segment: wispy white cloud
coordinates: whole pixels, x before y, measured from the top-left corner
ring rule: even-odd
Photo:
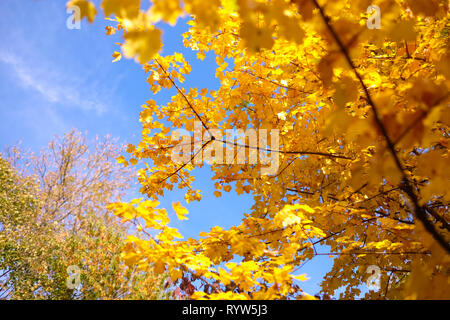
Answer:
[[[28,62],[22,57],[6,52],[0,52],[0,61],[6,64],[10,67],[20,86],[33,89],[39,93],[50,103],[61,103],[72,108],[78,108],[84,111],[94,111],[101,115],[106,109],[106,105],[95,86],[87,86],[79,75],[67,74],[57,69],[57,66],[47,67],[43,68],[42,60],[37,60],[33,63]]]

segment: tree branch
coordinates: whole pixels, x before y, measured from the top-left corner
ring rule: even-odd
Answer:
[[[446,241],[442,235],[437,232],[433,224],[428,219],[425,209],[419,205],[419,201],[409,180],[406,175],[402,165],[395,149],[394,144],[391,140],[385,127],[380,118],[374,102],[362,78],[351,59],[347,49],[344,45],[336,32],[329,22],[331,20],[326,15],[322,7],[318,4],[317,0],[311,0],[317,8],[327,28],[336,42],[341,51],[362,87],[368,102],[374,115],[375,121],[384,139],[397,167],[400,171],[402,176],[402,190],[406,193],[413,203],[416,217],[422,222],[425,228],[442,247],[444,249],[450,254],[450,244]]]

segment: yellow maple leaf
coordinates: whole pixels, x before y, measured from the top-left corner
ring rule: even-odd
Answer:
[[[124,35],[125,41],[123,48],[124,55],[128,58],[132,58],[137,57],[139,63],[143,64],[151,60],[157,53],[161,47],[161,31],[158,29],[148,29],[146,30],[133,30],[128,32]]]
[[[293,276],[291,277],[300,281],[306,281],[310,279],[305,275],[307,274],[301,274],[299,275],[290,275]]]
[[[115,51],[112,56],[113,56],[114,60],[111,62],[116,62],[120,60],[122,58],[122,54],[116,51]]]
[[[187,220],[188,218],[184,216],[187,214],[188,214],[188,210],[181,205],[180,202],[175,202],[177,203],[172,203],[172,206],[179,220]]]
[[[103,10],[106,17],[114,14],[122,18],[126,18],[131,19],[135,18],[139,14],[140,8],[140,0],[129,0],[125,1],[121,0],[103,0],[101,6]]]
[[[79,8],[80,12],[80,17],[82,20],[85,16],[89,22],[92,23],[94,22],[97,11],[94,4],[89,1],[85,0],[73,0],[68,2],[66,6],[70,9],[71,8],[75,7]]]
[[[116,158],[117,163],[122,164],[126,167],[127,165],[128,167],[128,163],[123,156],[118,156],[120,157]]]
[[[246,21],[242,24],[241,31],[241,36],[245,41],[248,48],[254,52],[258,52],[262,49],[267,48],[272,48],[274,41],[272,35],[272,29],[265,27],[258,27],[252,23]]]
[[[162,19],[167,22],[171,25],[175,25],[178,18],[182,13],[182,10],[180,6],[180,2],[178,1],[157,0],[153,0],[153,5],[151,9],[151,16],[154,16],[154,20],[158,21]]]

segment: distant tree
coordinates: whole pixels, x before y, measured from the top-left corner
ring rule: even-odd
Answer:
[[[151,266],[130,268],[125,266],[120,256],[126,234],[132,232],[105,208],[107,204],[122,197],[133,181],[133,176],[130,171],[111,160],[117,157],[121,149],[111,137],[97,139],[91,146],[80,132],[74,131],[54,139],[39,155],[24,151],[17,147],[10,147],[0,159],[0,299],[161,299],[165,297],[164,283],[165,276],[153,275]]]

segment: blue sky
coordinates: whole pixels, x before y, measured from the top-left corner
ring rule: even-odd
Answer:
[[[114,43],[120,41],[120,36],[106,36],[104,28],[108,23],[99,15],[93,25],[83,21],[79,30],[65,27],[68,17],[63,0],[0,0],[1,21],[0,66],[0,148],[22,141],[24,147],[37,151],[46,145],[55,134],[60,135],[75,128],[81,131],[87,131],[89,136],[110,134],[126,143],[137,143],[141,129],[138,117],[142,103],[151,98],[162,104],[167,103],[171,93],[164,90],[154,96],[146,82],[146,76],[140,66],[133,61],[124,59],[112,64],[112,53],[120,50]],[[186,237],[196,237],[200,231],[207,230],[216,225],[226,228],[239,223],[243,213],[249,213],[252,202],[251,196],[237,196],[232,193],[225,193],[219,200],[213,195],[214,187],[206,166],[198,172],[195,186],[203,191],[204,200],[186,205],[190,213],[188,221],[172,223]],[[215,88],[219,81],[214,77],[216,65],[212,53],[203,61],[197,60],[194,52],[183,47],[181,34],[188,28],[182,20],[176,27],[164,27],[163,41],[165,45],[162,54],[170,54],[175,51],[183,53],[192,66],[192,73],[186,78],[185,87],[202,87]],[[314,295],[320,290],[318,285],[326,271],[330,269],[332,260],[326,256],[319,256],[300,269],[297,273],[307,273],[311,280],[301,284],[305,291]],[[161,200],[161,206],[171,211],[171,203],[178,200],[184,204],[183,194],[173,191]],[[138,193],[131,193],[127,197],[139,197]]]

